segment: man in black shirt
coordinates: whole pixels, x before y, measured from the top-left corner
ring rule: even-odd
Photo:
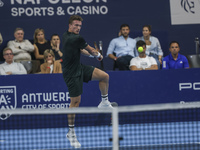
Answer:
[[[60,38],[58,34],[53,34],[51,37],[51,42],[50,40],[51,44],[51,48],[53,51],[55,56],[55,60],[60,60],[61,63],[62,61],[62,55],[63,55],[61,51],[60,50]]]
[[[83,19],[79,16],[78,15],[74,15],[70,17],[69,22],[69,26],[68,31],[63,34],[63,47],[62,51],[63,55],[62,59],[63,59],[62,65],[63,71],[63,76],[68,88],[71,101],[70,106],[70,108],[77,107],[79,107],[80,102],[81,98],[83,82],[88,82],[91,80],[98,80],[99,82],[99,87],[101,92],[102,100],[100,104],[99,103],[98,108],[112,108],[112,107],[108,99],[108,97],[109,75],[103,71],[99,69],[92,66],[87,66],[80,63],[80,54],[83,53],[84,55],[93,56],[97,58],[100,62],[103,58],[103,57],[96,49],[87,44],[83,37],[82,38],[79,34],[82,24]],[[69,132],[67,133],[67,137],[69,140],[72,146],[76,148],[80,148],[81,146],[76,137],[76,135],[74,129],[75,114],[69,114],[68,117]]]

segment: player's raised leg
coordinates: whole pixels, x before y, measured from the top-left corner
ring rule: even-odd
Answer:
[[[69,130],[67,134],[68,135],[66,135],[70,142],[71,146],[73,146],[75,148],[80,148],[81,146],[81,145],[78,141],[76,136],[74,128],[75,118],[75,114],[68,114],[68,120]],[[80,102],[81,100],[81,96],[76,96],[78,97],[70,97],[71,101],[69,108],[79,107]]]
[[[95,68],[92,75],[92,80],[96,80],[99,81],[99,88],[101,92],[102,101],[101,102],[98,106],[98,108],[113,108],[110,103],[108,99],[108,95],[109,81],[109,75],[105,72],[97,68]]]

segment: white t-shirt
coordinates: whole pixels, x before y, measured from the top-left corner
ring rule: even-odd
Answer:
[[[155,59],[153,57],[147,56],[145,58],[141,58],[138,56],[139,57],[132,58],[130,62],[130,68],[132,66],[136,66],[137,68],[141,68],[146,69],[144,68],[149,68],[153,65],[157,65],[157,63]]]
[[[0,65],[0,75],[7,75],[6,71],[7,72],[12,72],[12,74],[27,74],[27,72],[23,65],[20,63],[12,62],[14,63],[9,64],[5,62],[4,63]]]
[[[53,71],[53,65],[54,64],[50,65],[50,73],[54,72]]]

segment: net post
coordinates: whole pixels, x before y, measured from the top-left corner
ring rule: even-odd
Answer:
[[[112,115],[112,123],[113,137],[113,150],[119,150],[119,142],[118,127],[119,122],[118,119],[118,108],[113,108]]]

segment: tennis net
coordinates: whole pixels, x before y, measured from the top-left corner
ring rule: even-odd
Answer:
[[[39,150],[43,149],[48,150],[48,149],[53,150],[61,149],[65,150],[70,149],[74,149],[66,137],[68,130],[67,114],[76,114],[75,130],[78,141],[82,144],[80,149],[95,150],[172,150],[200,150],[200,101],[188,104],[172,103],[148,105],[126,106],[116,107],[113,109],[99,109],[92,107],[85,108],[63,109],[30,110],[17,109],[13,110],[1,110],[0,115],[11,115],[8,119],[0,121],[0,149],[5,150],[10,150],[14,149],[19,150]]]

